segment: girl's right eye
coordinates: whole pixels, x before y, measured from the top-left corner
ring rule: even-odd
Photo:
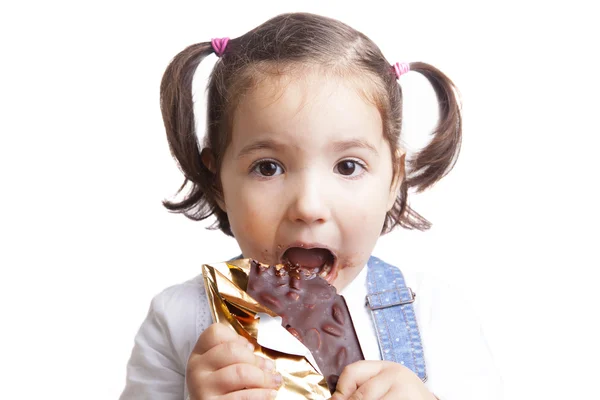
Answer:
[[[252,172],[260,176],[265,177],[270,177],[278,175],[283,173],[283,169],[277,162],[270,160],[264,160],[258,162],[254,164],[252,168]]]

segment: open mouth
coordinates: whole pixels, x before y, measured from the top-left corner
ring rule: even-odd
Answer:
[[[297,268],[307,276],[320,276],[324,278],[327,278],[333,269],[336,259],[335,255],[327,248],[316,247],[312,248],[300,247],[289,247],[283,254],[281,258],[282,263],[289,265],[290,267]]]

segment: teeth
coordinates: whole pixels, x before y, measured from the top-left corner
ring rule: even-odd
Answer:
[[[331,270],[332,269],[332,265],[328,264],[326,264],[323,268],[321,272],[318,274],[319,276],[324,278]]]

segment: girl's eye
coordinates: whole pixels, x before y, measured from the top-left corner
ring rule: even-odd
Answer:
[[[345,176],[354,177],[359,175],[364,171],[364,166],[359,162],[355,160],[343,160],[337,164],[335,168],[338,173]]]
[[[273,161],[263,161],[256,163],[252,170],[257,174],[261,176],[270,177],[283,173],[282,167],[277,163]]]

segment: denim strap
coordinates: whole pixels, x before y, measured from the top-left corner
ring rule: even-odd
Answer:
[[[406,287],[404,277],[399,269],[373,256],[368,260],[368,293],[365,304],[370,308],[377,333],[381,353],[384,360],[397,362],[412,370],[423,382],[427,381],[427,376],[422,343],[413,306],[415,295],[410,288]]]

